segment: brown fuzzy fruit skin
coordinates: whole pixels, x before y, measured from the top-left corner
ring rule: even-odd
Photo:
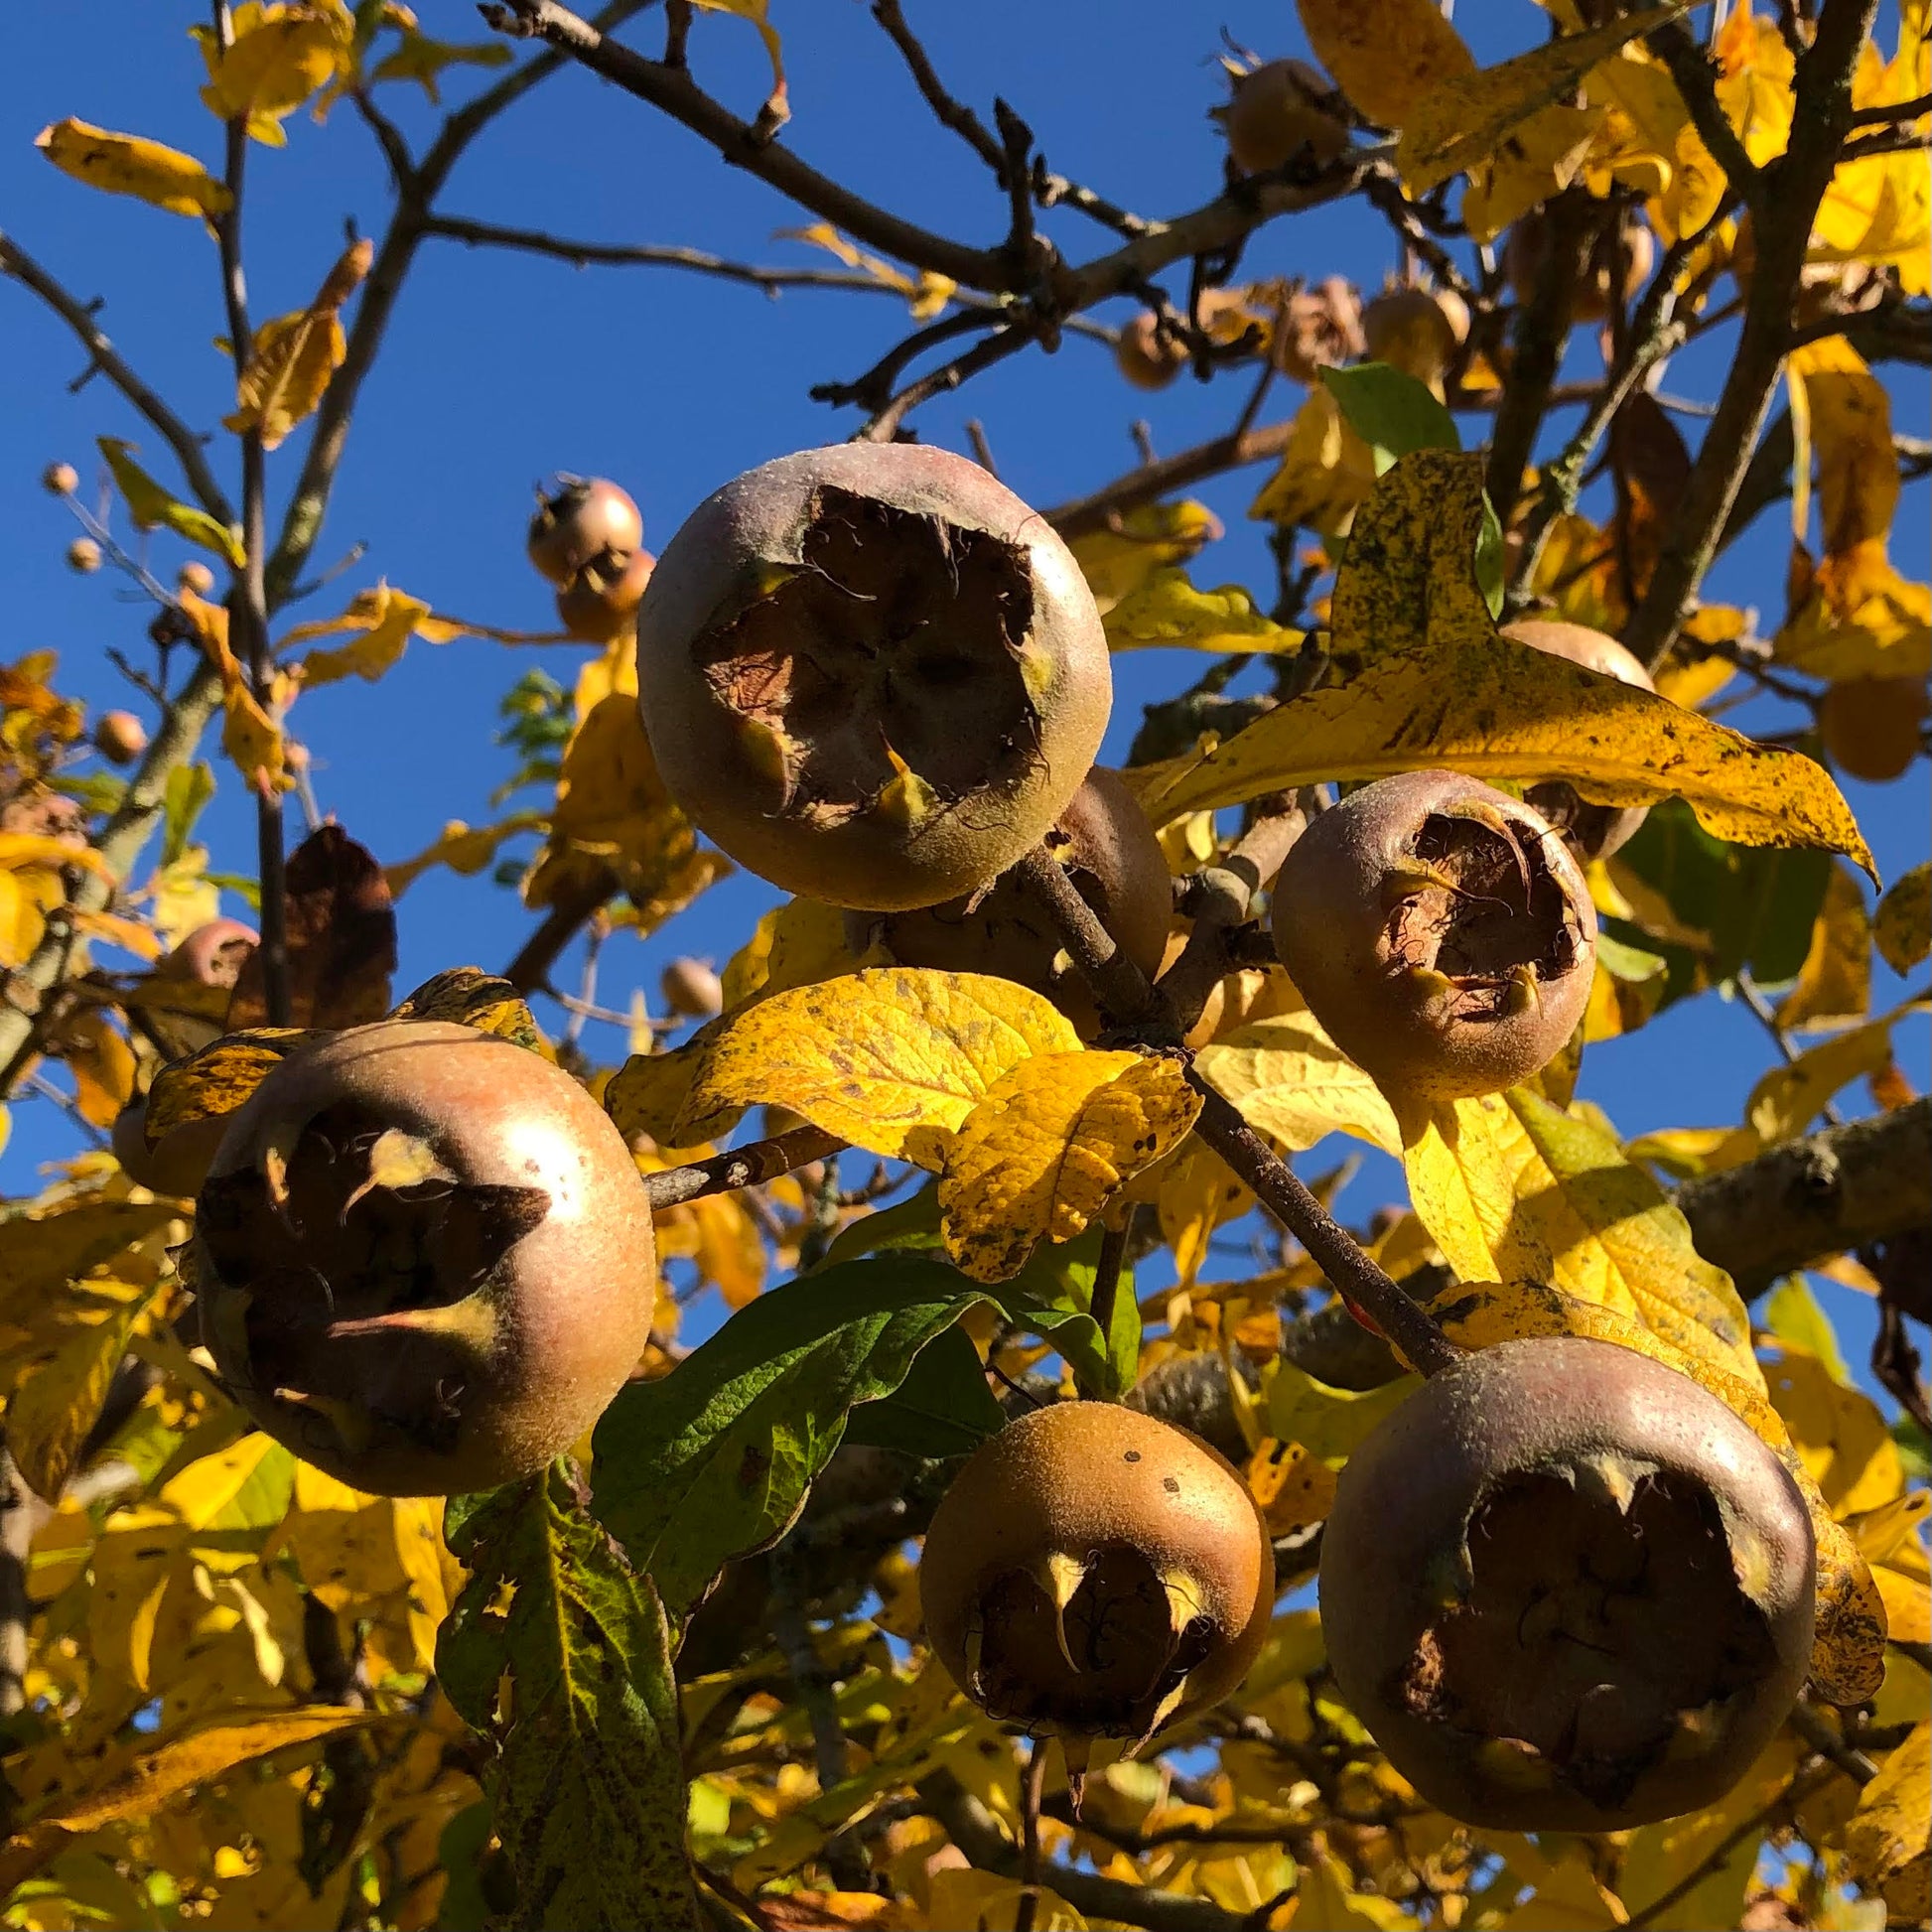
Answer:
[[[1183,342],[1160,332],[1160,318],[1152,309],[1141,312],[1124,327],[1115,347],[1116,362],[1125,378],[1135,387],[1152,392],[1169,387],[1189,360],[1189,351]]]
[[[1624,846],[1649,815],[1646,807],[1598,805],[1581,799],[1572,785],[1560,780],[1539,784],[1526,790],[1526,800],[1561,831],[1584,860],[1608,857]],[[1594,628],[1559,620],[1520,619],[1501,626],[1501,635],[1650,692],[1657,688],[1646,666],[1617,640]]]
[[[567,587],[588,564],[608,553],[623,558],[642,546],[643,526],[640,510],[627,492],[607,479],[569,479],[555,495],[545,500],[531,521],[525,543],[530,562],[544,578],[560,587]]]
[[[647,551],[636,550],[626,555],[609,554],[589,562],[555,598],[558,617],[569,637],[607,644],[624,632],[633,622],[654,569],[654,560]]]
[[[1322,1540],[1319,1606],[1329,1665],[1344,1696],[1394,1765],[1430,1803],[1468,1825],[1505,1830],[1611,1832],[1703,1808],[1728,1791],[1781,1726],[1807,1675],[1814,1619],[1815,1559],[1809,1513],[1771,1449],[1715,1396],[1651,1358],[1603,1341],[1562,1337],[1504,1341],[1430,1378],[1347,1460]]]
[[[1251,1666],[1269,1629],[1274,1597],[1273,1552],[1264,1520],[1238,1473],[1217,1453],[1188,1433],[1117,1404],[1083,1401],[1051,1405],[1019,1418],[981,1448],[965,1465],[934,1513],[920,1566],[919,1587],[928,1637],[948,1673],[985,1710],[1038,1734],[1143,1737],[1174,1715],[1212,1706],[1234,1690]],[[1042,1584],[1055,1557],[1088,1570],[1063,1614],[1067,1656],[1055,1638],[1052,1600]],[[1185,1600],[1192,1613],[1175,1633],[1170,1600]],[[1174,1599],[1161,1587],[1163,1576],[1178,1587]]]
[[[116,710],[102,714],[95,723],[93,741],[96,750],[111,762],[124,765],[135,761],[148,747],[148,734],[140,719],[130,712]]]
[[[1097,608],[1069,550],[1041,517],[977,464],[928,446],[862,443],[797,453],[741,476],[699,506],[663,552],[638,617],[640,709],[662,778],[686,813],[733,858],[787,891],[846,908],[892,911],[936,904],[987,884],[1046,834],[1093,764],[1111,706],[1111,666]]]
[[[233,987],[249,955],[260,945],[259,934],[245,923],[225,917],[207,921],[189,932],[157,965],[157,973],[176,978],[193,979],[205,985]]]
[[[1472,778],[1441,770],[1404,773],[1369,784],[1315,818],[1290,851],[1273,888],[1273,928],[1278,957],[1328,1035],[1390,1094],[1421,1105],[1499,1091],[1529,1078],[1560,1051],[1581,1020],[1592,979],[1597,920],[1582,871],[1562,839],[1534,809]]]
[[[1305,152],[1315,165],[1325,165],[1340,156],[1350,143],[1346,126],[1316,104],[1332,91],[1322,75],[1299,60],[1277,60],[1234,79],[1231,98],[1220,112],[1234,166],[1246,175],[1277,170]]]
[[[879,937],[896,960],[905,966],[990,974],[1028,987],[1054,1002],[1086,1039],[1101,1032],[1102,1019],[1083,978],[1066,959],[1061,936],[1011,877],[1000,879],[975,902],[970,897],[884,918]],[[1047,841],[1079,892],[1124,952],[1151,978],[1160,971],[1172,918],[1172,884],[1164,853],[1132,792],[1116,770],[1095,766],[1061,815]]]
[[[130,1179],[156,1193],[191,1199],[200,1191],[228,1123],[219,1117],[178,1128],[151,1146],[146,1133],[147,1096],[135,1095],[115,1119],[110,1136],[111,1151]]]
[[[490,1487],[537,1470],[591,1428],[637,1360],[648,1338],[656,1280],[651,1215],[633,1160],[615,1127],[583,1087],[533,1052],[456,1024],[387,1022],[347,1031],[277,1066],[231,1120],[199,1197],[196,1248],[204,1338],[238,1399],[262,1429],[341,1480],[382,1494],[453,1494]],[[392,1130],[428,1147],[439,1174],[364,1191],[376,1136]],[[286,1151],[288,1203],[272,1204],[262,1163],[276,1147]]]
[[[1925,680],[1912,678],[1870,678],[1839,681],[1828,687],[1820,703],[1818,717],[1824,744],[1834,763],[1851,776],[1873,783],[1890,782],[1903,774],[1920,749],[1922,724],[1928,712]]]

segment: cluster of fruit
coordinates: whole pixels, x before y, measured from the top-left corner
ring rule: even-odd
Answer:
[[[1092,596],[1060,537],[981,467],[929,447],[858,444],[788,456],[733,481],[692,514],[647,577],[635,615],[641,713],[664,782],[695,823],[738,861],[784,890],[848,909],[901,963],[998,974],[1038,989],[1091,1036],[1103,1018],[1067,969],[1062,937],[1007,871],[1042,843],[1140,969],[1158,972],[1172,921],[1167,863],[1126,782],[1094,765],[1112,700],[1108,647]],[[1320,1578],[1330,1666],[1350,1704],[1421,1792],[1460,1818],[1515,1828],[1610,1829],[1704,1804],[1727,1787],[1789,1709],[1810,1650],[1813,1551],[1806,1509],[1773,1453],[1715,1397],[1643,1356],[1596,1341],[1510,1341],[1439,1372],[1348,1461],[1326,1535]],[[649,1212],[629,1150],[582,1087],[536,1053],[459,1026],[391,1023],[347,1032],[281,1062],[203,1154],[196,1258],[206,1339],[221,1372],[263,1427],[348,1482],[390,1492],[474,1490],[532,1470],[579,1439],[630,1370],[646,1339],[655,1270]],[[1229,1694],[1258,1654],[1276,1595],[1269,1530],[1240,1474],[1191,1435],[1118,1404],[1078,1400],[1021,1416],[966,1463],[930,1526],[920,1580],[930,1640],[963,1689],[993,1715],[1065,1739],[1136,1738]],[[1520,801],[1454,772],[1424,770],[1368,783],[1311,821],[1274,881],[1277,951],[1318,1021],[1393,1095],[1429,1105],[1530,1080],[1570,1039],[1593,974],[1595,918],[1580,862],[1628,836],[1634,821],[1553,784]],[[635,506],[611,484],[585,483],[544,507],[531,550],[571,597],[613,558],[642,559]],[[1522,625],[1516,641],[1648,682],[1612,641],[1569,626]]]

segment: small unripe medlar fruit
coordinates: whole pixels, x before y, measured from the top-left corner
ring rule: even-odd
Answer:
[[[1112,701],[1108,647],[1092,596],[1070,552],[1046,521],[977,464],[938,448],[861,442],[787,456],[736,479],[698,508],[664,550],[638,616],[640,708],[661,776],[684,811],[733,858],[788,892],[847,908],[893,911],[933,904],[988,884],[1045,834],[1093,764]]]
[[[1592,245],[1588,268],[1571,289],[1570,314],[1573,323],[1587,325],[1603,322],[1610,309],[1613,289],[1618,307],[1635,299],[1648,279],[1655,261],[1655,243],[1649,227],[1634,223],[1623,227],[1621,238],[1623,272],[1620,282],[1615,274],[1620,250],[1616,228],[1603,231]],[[1523,216],[1510,230],[1504,250],[1504,266],[1514,297],[1522,305],[1533,297],[1551,241],[1547,211],[1538,208]]]
[[[93,734],[94,746],[101,756],[116,764],[131,764],[148,748],[148,735],[140,720],[133,713],[117,710],[102,714],[96,722]]]
[[[1343,1695],[1394,1765],[1430,1803],[1468,1825],[1520,1831],[1612,1832],[1703,1808],[1730,1789],[1784,1723],[1808,1672],[1814,1617],[1814,1536],[1803,1498],[1772,1450],[1723,1403],[1676,1370],[1605,1341],[1559,1337],[1504,1341],[1434,1375],[1369,1436],[1344,1466],[1322,1541],[1319,1608],[1330,1668]]]
[[[1529,1078],[1561,1050],[1583,1015],[1593,973],[1596,921],[1586,881],[1565,843],[1535,810],[1480,782],[1449,771],[1421,771],[1379,779],[1315,818],[1290,851],[1274,887],[1273,936],[1288,974],[1331,1038],[1389,1092],[1424,1104],[1499,1091]]]
[[[234,987],[245,962],[261,943],[257,931],[238,920],[223,917],[207,921],[192,930],[157,964],[156,973],[173,977],[192,979],[212,987]]]
[[[1162,333],[1160,316],[1153,310],[1144,310],[1124,327],[1115,347],[1116,360],[1121,372],[1133,386],[1150,391],[1169,387],[1189,360],[1189,349],[1176,336]]]
[[[703,1020],[715,1017],[723,1010],[723,990],[719,976],[706,961],[688,957],[673,960],[662,972],[659,988],[667,1007],[672,1014]]]
[[[1024,985],[1053,1001],[1086,1038],[1099,1032],[1102,1022],[1084,978],[1071,964],[1057,929],[1010,875],[980,895],[886,917],[879,937],[894,959],[906,966],[988,974]],[[1117,771],[1095,766],[1045,840],[1076,888],[1129,958],[1151,977],[1160,971],[1171,921],[1173,892],[1165,855],[1136,799]]]
[[[78,474],[74,467],[66,463],[56,463],[50,465],[43,473],[42,479],[43,486],[51,493],[61,496],[70,495],[77,489],[79,482]]]
[[[1470,323],[1466,304],[1451,289],[1430,290],[1418,287],[1391,289],[1368,303],[1361,320],[1368,357],[1402,369],[1433,387],[1440,385],[1462,343],[1467,340]]]
[[[1609,857],[1632,837],[1647,817],[1647,808],[1592,804],[1580,798],[1572,784],[1556,779],[1527,788],[1526,799],[1568,839],[1584,860]],[[1521,619],[1501,626],[1501,635],[1653,693],[1656,687],[1647,667],[1617,640],[1590,627],[1557,620]]]
[[[1232,79],[1232,98],[1214,113],[1225,129],[1230,156],[1242,174],[1257,174],[1279,169],[1305,151],[1317,166],[1333,161],[1346,150],[1350,140],[1345,125],[1321,105],[1333,92],[1322,74],[1299,60],[1285,59],[1267,63]]]
[[[1818,716],[1825,747],[1834,763],[1851,776],[1879,784],[1896,779],[1907,769],[1920,747],[1920,728],[1927,714],[1927,692],[1923,678],[1868,678],[1838,681],[1829,686],[1820,702]]]
[[[214,574],[210,567],[197,560],[190,560],[182,565],[177,575],[177,583],[179,588],[197,597],[207,598],[213,592],[215,585]]]
[[[231,1119],[200,1195],[196,1243],[204,1338],[238,1399],[262,1429],[341,1480],[382,1494],[443,1494],[482,1490],[538,1470],[587,1432],[635,1364],[648,1338],[656,1283],[651,1214],[633,1159],[611,1121],[575,1080],[527,1049],[455,1024],[387,1022],[346,1031],[278,1065]]]
[[[1263,1518],[1237,1471],[1197,1438],[1118,1404],[1081,1401],[1057,1404],[1021,1416],[974,1453],[933,1516],[918,1575],[926,1628],[938,1658],[962,1689],[990,1715],[1041,1734],[1144,1739],[1174,1715],[1212,1706],[1233,1691],[1251,1666],[1269,1628],[1275,1589],[1272,1546]]]
[[[98,570],[102,561],[102,552],[99,544],[92,539],[84,536],[73,540],[65,552],[66,560],[70,569],[80,574],[92,574]]]
[[[642,517],[634,500],[621,486],[605,479],[565,478],[557,493],[543,501],[530,524],[525,542],[529,559],[540,575],[559,587],[568,586],[585,566],[608,553],[622,558],[642,546]]]
[[[609,643],[632,624],[652,573],[654,561],[649,552],[637,549],[626,556],[613,553],[588,563],[555,598],[559,619],[569,636],[592,642]]]

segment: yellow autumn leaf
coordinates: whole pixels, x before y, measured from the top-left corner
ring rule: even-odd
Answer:
[[[1834,864],[1797,982],[1778,1008],[1778,1026],[1785,1032],[1829,1021],[1863,1017],[1869,1009],[1872,941],[1872,923],[1859,881],[1842,865]]]
[[[1775,1066],[1758,1080],[1745,1104],[1745,1122],[1766,1146],[1802,1133],[1835,1094],[1854,1081],[1880,1071],[1892,1058],[1891,1031],[1901,1019],[1932,1011],[1932,1003],[1910,1000],[1886,1014],[1824,1038],[1787,1064]]]
[[[1291,1152],[1307,1150],[1330,1132],[1342,1131],[1394,1155],[1401,1151],[1401,1135],[1394,1115],[1378,1087],[1332,1043],[1311,1012],[1303,1011],[1255,1021],[1219,1037],[1196,1053],[1195,1064],[1202,1077],[1236,1105],[1250,1124]]]
[[[1873,1694],[1883,1677],[1886,1627],[1882,1600],[1865,1557],[1826,1502],[1780,1416],[1759,1387],[1705,1355],[1683,1351],[1637,1319],[1535,1282],[1456,1284],[1440,1291],[1428,1306],[1448,1335],[1461,1347],[1479,1348],[1523,1336],[1574,1334],[1626,1346],[1678,1370],[1724,1402],[1773,1449],[1799,1489],[1811,1519],[1816,1549],[1816,1619],[1810,1669],[1812,1694],[1825,1702],[1849,1708]]]
[[[715,1140],[753,1104],[783,1104],[826,1131],[885,1158],[907,1159],[937,1172],[951,1136],[1004,1072],[1036,1055],[1080,1051],[1073,1026],[1041,996],[1008,981],[985,976],[897,968],[874,968],[772,995],[714,1021],[676,1054],[633,1056],[612,1081],[606,1106],[625,1136],[643,1132],[663,1147]]]
[[[1683,9],[1674,3],[1644,7],[1583,32],[1566,35],[1488,69],[1446,72],[1422,91],[1404,121],[1396,160],[1412,194],[1420,194],[1489,158],[1521,124],[1574,88],[1581,75],[1629,41],[1644,35]]]
[[[1628,46],[1589,71],[1585,84],[1589,99],[1607,108],[1605,123],[1585,171],[1593,192],[1605,192],[1616,181],[1647,193],[1646,214],[1666,244],[1704,229],[1724,199],[1726,178],[1691,123],[1688,110],[1667,69],[1645,48]]]
[[[894,264],[857,247],[830,222],[820,221],[801,228],[778,229],[778,238],[799,240],[823,248],[849,267],[871,276],[877,282],[906,296],[913,320],[929,320],[941,314],[956,292],[957,284],[950,278],[931,270],[920,270],[916,278]]]
[[[1163,1238],[1173,1251],[1179,1288],[1190,1289],[1207,1257],[1211,1238],[1217,1228],[1247,1212],[1255,1204],[1251,1193],[1213,1150],[1197,1137],[1190,1137],[1164,1161],[1145,1171],[1127,1191],[1126,1199],[1154,1204]]]
[[[309,308],[274,319],[256,331],[248,363],[237,378],[237,410],[223,419],[224,427],[236,432],[258,429],[264,450],[275,450],[317,407],[346,352],[346,338],[339,315],[342,306],[362,282],[373,259],[373,243],[364,238],[351,244],[334,266]]]
[[[1245,1472],[1248,1487],[1264,1513],[1271,1533],[1279,1537],[1325,1520],[1333,1501],[1337,1479],[1335,1471],[1300,1443],[1285,1443],[1268,1436],[1252,1454]]]
[[[547,828],[548,820],[542,813],[528,810],[513,813],[490,825],[472,827],[462,820],[449,820],[436,840],[412,858],[385,868],[385,878],[392,897],[397,897],[426,872],[441,864],[462,876],[475,876],[491,863],[504,842],[522,832]]]
[[[1468,1281],[1535,1281],[1642,1323],[1682,1354],[1703,1359],[1761,1389],[1747,1313],[1727,1275],[1696,1253],[1687,1219],[1646,1172],[1627,1159],[1611,1136],[1521,1087],[1504,1094],[1454,1101],[1405,1125],[1403,1157],[1415,1209],[1455,1274]]]
[[[334,649],[313,650],[287,667],[307,690],[354,675],[374,683],[399,661],[412,634],[417,634],[431,612],[428,603],[392,588],[384,580],[372,589],[357,594],[341,617],[294,625],[277,644],[278,652],[296,643],[343,632],[352,633],[355,641]]]
[[[1352,102],[1369,119],[1389,127],[1404,129],[1434,93],[1476,72],[1476,61],[1433,0],[1296,0],[1304,30],[1316,57]]]
[[[1473,240],[1488,241],[1575,181],[1593,150],[1605,117],[1601,110],[1555,103],[1538,108],[1505,135],[1494,158],[1471,165],[1460,210],[1462,222]]]
[[[1905,1471],[1885,1419],[1866,1395],[1839,1381],[1816,1355],[1788,1347],[1772,1360],[1766,1371],[1767,1397],[1782,1419],[1798,1452],[1828,1506],[1839,1520],[1857,1517],[1896,1502],[1904,1491]]]
[[[100,1411],[131,1334],[156,1295],[156,1288],[95,1277],[70,1285],[47,1311],[53,1318],[40,1327],[30,1345],[7,1359],[6,1444],[27,1483],[46,1500],[57,1503]]]
[[[500,42],[462,44],[436,41],[410,28],[403,31],[400,45],[377,64],[368,76],[371,81],[414,81],[421,85],[431,105],[440,105],[440,77],[452,66],[494,68],[507,65],[514,59],[511,49]]]
[[[1343,418],[1334,396],[1323,384],[1311,388],[1295,417],[1279,469],[1250,504],[1249,517],[1287,527],[1304,526],[1328,537],[1345,533],[1358,506],[1367,498],[1376,481],[1375,452]]]
[[[1708,830],[1734,843],[1822,847],[1847,853],[1870,871],[1869,853],[1846,802],[1824,769],[1798,754],[1768,748],[1644,690],[1500,637],[1476,583],[1472,561],[1482,518],[1483,460],[1441,451],[1421,451],[1403,458],[1385,475],[1358,515],[1331,602],[1331,642],[1336,672],[1323,687],[1278,706],[1223,743],[1132,773],[1140,800],[1155,823],[1323,779],[1377,776],[1440,765],[1507,784],[1563,778],[1595,803],[1642,804],[1682,795]]]
[[[78,180],[107,192],[129,195],[168,211],[207,217],[224,212],[232,207],[231,193],[192,157],[154,141],[107,131],[70,117],[43,128],[34,142],[55,166]]]
[[[1932,1721],[1918,1723],[1862,1792],[1845,1836],[1847,1859],[1861,1885],[1883,1893],[1893,1924],[1924,1923],[1932,1909],[1932,1852],[1926,1842],[1926,1818],[1932,1814]]]
[[[1048,1886],[1026,1886],[1020,1880],[977,1869],[942,1867],[933,1872],[929,1882],[930,1908],[925,1922],[932,1927],[974,1927],[979,1932],[1016,1932],[1025,1909],[1026,1923],[1036,1932],[1086,1932],[1088,1921]]]
[[[263,1078],[283,1060],[323,1035],[295,1029],[261,1029],[223,1036],[200,1051],[166,1066],[155,1077],[148,1097],[147,1126],[151,1142],[179,1127],[232,1113],[250,1097]]]
[[[1024,1059],[1007,1070],[961,1120],[946,1155],[938,1191],[944,1241],[957,1266],[974,1281],[1001,1282],[1018,1273],[1038,1241],[1064,1242],[1082,1233],[1124,1182],[1174,1148],[1189,1131],[1202,1103],[1179,1062],[1121,1051],[1081,1051],[1076,1048]]]
[[[1312,1860],[1298,1866],[1295,1919],[1308,1932],[1319,1927],[1321,1932],[1413,1932],[1414,1922],[1398,1901],[1356,1888],[1348,1866],[1330,1853],[1317,1850]]]
[[[1932,953],[1932,863],[1923,862],[1896,880],[1881,898],[1873,921],[1872,938],[1877,951],[1894,972],[1903,976]]]
[[[239,568],[245,558],[238,527],[225,526],[205,512],[176,499],[132,459],[135,446],[121,439],[102,437],[96,442],[129,509],[129,515],[139,530],[166,527]]]
[[[240,5],[233,10],[230,43],[225,49],[212,27],[198,25],[189,30],[201,47],[210,79],[201,91],[202,102],[220,120],[244,120],[250,138],[275,148],[287,145],[282,121],[334,75],[347,59],[354,34],[354,19],[341,0],[328,0],[327,4]]]
[[[90,871],[112,882],[112,872],[100,855],[83,843],[69,841],[44,834],[23,832],[0,832],[0,872],[16,872],[43,867],[58,870],[70,867]]]
[[[774,130],[788,118],[787,90],[780,40],[768,17],[769,0],[694,0],[703,10],[730,14],[745,20],[755,27],[765,49],[772,70],[772,87],[759,119],[763,126]]]
[[[473,966],[445,970],[412,992],[391,1011],[390,1020],[438,1021],[464,1025],[539,1052],[544,1058],[555,1058],[523,999],[509,982]]]
[[[1300,647],[1304,633],[1278,624],[1257,608],[1250,593],[1236,585],[1205,591],[1196,588],[1180,568],[1163,568],[1115,604],[1104,617],[1103,623],[1109,647],[1116,652],[1155,646],[1186,648],[1219,653],[1237,652],[1292,653]]]
[[[1135,506],[1111,516],[1104,527],[1072,537],[1068,544],[1104,617],[1113,607],[1149,581],[1159,571],[1189,562],[1205,544],[1224,535],[1220,519],[1202,503],[1186,498]]]
[[[818,901],[795,897],[761,915],[750,938],[727,963],[721,978],[725,1010],[730,1011],[761,993],[782,991],[852,971],[862,965],[890,963],[882,957],[859,957],[850,950],[846,913]]]
[[[223,750],[252,788],[268,796],[285,789],[292,783],[287,770],[287,749],[280,726],[254,692],[250,678],[231,649],[227,610],[185,589],[177,591],[176,606],[194,626],[204,651],[222,679],[224,712]],[[278,682],[292,692],[294,682],[278,672]]]

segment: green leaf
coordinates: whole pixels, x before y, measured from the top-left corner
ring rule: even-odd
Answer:
[[[1376,476],[1385,474],[1399,458],[1423,449],[1461,450],[1459,432],[1448,408],[1423,381],[1405,371],[1381,362],[1368,362],[1346,368],[1325,368],[1320,371],[1322,383],[1332,393],[1345,421],[1374,450]]]
[[[988,1385],[982,1360],[969,1337],[955,1325],[944,1330],[919,1351],[899,1388],[892,1395],[853,1408],[844,1441],[938,1459],[968,1453],[1001,1429],[1006,1417]]]
[[[943,1245],[937,1178],[929,1180],[904,1200],[851,1222],[829,1245],[818,1272],[873,1254],[899,1251],[938,1250]]]
[[[1662,954],[1641,947],[1599,930],[1597,945],[1597,959],[1615,979],[1635,984],[1645,983],[1668,970],[1669,962]]]
[[[1482,500],[1482,515],[1474,552],[1474,571],[1477,586],[1492,620],[1501,617],[1506,593],[1506,556],[1503,529],[1485,489]]]
[[[984,1295],[946,1263],[897,1254],[826,1269],[781,1285],[743,1309],[662,1380],[630,1385],[609,1408],[596,1431],[594,1468],[596,1511],[640,1569],[651,1571],[670,1617],[680,1621],[700,1601],[725,1563],[774,1542],[793,1521],[808,1491],[845,1433],[849,1410],[897,1391],[920,1349]]]
[[[1140,1325],[1130,1280],[1123,1280],[1110,1335],[1104,1336],[1090,1311],[1103,1230],[1097,1224],[1069,1243],[1037,1249],[1022,1272],[992,1292],[1010,1318],[1050,1342],[1083,1383],[1108,1400],[1120,1397],[1132,1385],[1138,1364]],[[1120,1310],[1124,1300],[1132,1311],[1131,1318]]]
[[[588,1512],[574,1468],[560,1461],[538,1476],[481,1497],[452,1498],[445,1524],[449,1548],[472,1573],[438,1639],[437,1675],[461,1716],[498,1746],[487,1780],[495,1828],[515,1877],[517,1925],[535,1928],[696,1927],[702,1924],[684,1842],[686,1807],[676,1697],[664,1611],[649,1578],[634,1573]],[[505,1609],[497,1602],[506,1587],[514,1591]]]
[[[169,774],[164,791],[164,827],[161,864],[164,868],[175,863],[182,855],[197,819],[215,792],[215,779],[210,765],[203,760],[175,767]]]
[[[165,526],[189,541],[213,552],[238,570],[245,557],[239,530],[222,524],[206,512],[177,500],[132,459],[133,446],[120,439],[102,437],[96,441],[127,505],[132,521],[142,530]]]

